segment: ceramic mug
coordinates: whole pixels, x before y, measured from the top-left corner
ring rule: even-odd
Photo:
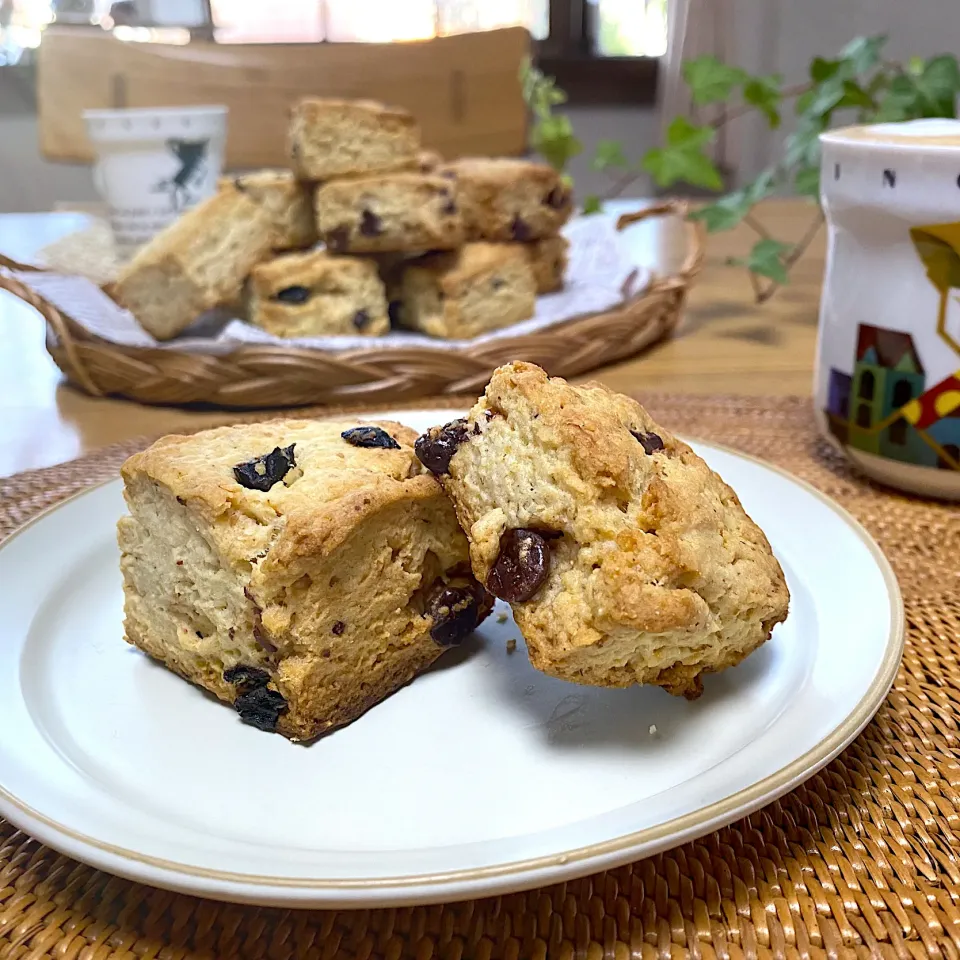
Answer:
[[[86,110],[84,114],[89,136],[97,152],[94,174],[97,187],[107,207],[118,255],[124,259],[188,209],[214,193],[223,167],[227,108],[223,106],[180,107],[102,110]]]
[[[829,229],[827,263],[821,307],[815,383],[815,407],[822,430],[868,477],[922,495],[960,499],[960,120],[923,120],[841,129],[822,134],[821,195]]]

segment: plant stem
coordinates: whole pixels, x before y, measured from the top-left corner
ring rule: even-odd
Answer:
[[[623,191],[641,177],[642,172],[638,171],[630,171],[619,178],[603,193],[601,200],[609,200],[622,194]]]
[[[772,236],[769,231],[751,214],[744,215],[743,222],[752,229],[763,239],[772,239]]]
[[[825,220],[822,209],[818,209],[818,214],[801,238],[793,247],[790,253],[782,260],[786,270],[791,269],[807,250],[815,237],[819,232]],[[765,303],[776,293],[780,286],[776,281],[772,281],[763,288],[756,275],[750,272],[750,276],[754,291],[755,301],[759,305]],[[750,224],[756,229],[763,225],[755,224]]]
[[[751,104],[743,104],[733,109],[722,112],[710,125],[716,130],[734,120],[751,113],[757,108]],[[814,86],[810,81],[794,85],[783,90],[781,95],[784,100],[796,98],[809,90]]]

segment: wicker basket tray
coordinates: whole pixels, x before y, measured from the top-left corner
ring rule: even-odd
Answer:
[[[443,351],[418,347],[385,349],[373,346],[336,353],[292,347],[249,345],[221,357],[177,350],[124,346],[104,340],[90,332],[10,274],[0,269],[0,286],[35,308],[48,324],[47,347],[55,362],[71,381],[93,396],[115,395],[150,404],[206,403],[223,407],[268,408],[364,401],[383,402],[446,394],[479,393],[496,366],[519,358],[536,362],[558,376],[572,377],[632,356],[671,333],[679,321],[684,301],[703,260],[704,232],[699,222],[688,222],[689,245],[684,263],[675,274],[655,278],[638,296],[614,310],[575,318],[544,330]],[[668,201],[618,219],[617,230],[653,217],[686,216],[687,206],[679,201]],[[0,255],[0,267],[29,272],[39,269],[21,264]]]

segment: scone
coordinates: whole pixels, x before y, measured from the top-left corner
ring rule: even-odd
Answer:
[[[562,236],[558,235],[529,243],[524,245],[532,268],[537,294],[547,294],[562,289],[568,261],[569,242]]]
[[[443,158],[438,152],[430,150],[422,150],[418,153],[417,160],[417,169],[422,173],[430,173],[436,171],[444,162]]]
[[[492,601],[469,574],[467,541],[439,484],[418,463],[413,451],[414,432],[398,424],[284,420],[212,430],[187,437],[170,435],[127,461],[122,468],[128,513],[117,525],[125,601],[125,639],[174,671],[234,706],[243,721],[295,740],[307,740],[351,721],[403,685],[467,635],[488,612]]]
[[[435,429],[417,440],[418,457],[440,478],[469,537],[473,572],[492,594],[510,602],[533,665],[544,672],[577,683],[616,687],[652,683],[692,699],[702,693],[702,674],[734,666],[768,639],[774,626],[787,616],[789,596],[783,573],[763,533],[745,513],[733,491],[690,448],[654,422],[638,403],[595,384],[576,388],[525,362],[499,368],[468,418]]]
[[[475,240],[527,242],[556,234],[572,213],[572,193],[557,171],[547,165],[521,159],[501,158],[465,158],[443,166],[439,172],[457,183],[459,201],[462,208],[468,239]]]
[[[463,222],[456,199],[456,185],[449,180],[435,175],[406,172],[373,177],[332,181],[318,188],[315,197],[316,223],[321,238],[332,251],[357,253],[418,251],[436,249],[451,249],[461,245],[464,239]]]
[[[143,328],[159,340],[170,340],[187,327],[203,312],[221,304],[234,303],[240,300],[243,282],[253,266],[269,253],[273,238],[273,220],[266,208],[238,190],[220,192],[188,211],[145,245],[120,272],[108,291],[115,301],[130,311]]]
[[[305,337],[329,335],[355,335],[378,336],[387,332],[389,325],[386,296],[376,263],[370,259],[335,256],[320,250],[306,253],[290,254],[266,261],[254,267],[248,280],[248,320],[257,326],[279,337]]]
[[[265,208],[271,218],[274,232],[272,249],[277,251],[307,249],[317,242],[316,226],[313,213],[312,186],[297,180],[290,170],[262,170],[231,177],[220,178],[219,187],[221,191],[238,190]]]
[[[304,98],[292,107],[288,136],[288,149],[294,173],[302,180],[323,181],[336,177],[364,175],[403,169],[416,169],[420,147],[420,130],[413,116],[404,110],[386,106],[376,101]]]
[[[536,290],[533,273],[527,254],[521,245],[471,243],[454,252],[432,254],[415,261],[403,270],[398,318],[403,326],[440,338],[468,338],[530,318],[534,312]]]

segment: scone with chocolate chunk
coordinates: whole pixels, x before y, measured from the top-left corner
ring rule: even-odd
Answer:
[[[470,243],[456,251],[425,256],[405,267],[402,275],[399,306],[399,320],[403,326],[440,338],[468,338],[530,318],[534,311],[536,290],[533,272],[527,254],[521,245]]]
[[[398,173],[366,178],[332,181],[320,187],[315,194],[316,223],[321,239],[334,252],[366,253],[397,252],[450,249],[460,246],[464,239],[463,222],[456,199],[456,185],[449,180],[432,174]]]
[[[475,240],[527,242],[556,234],[572,214],[572,192],[555,170],[547,165],[522,159],[502,158],[465,158],[442,166],[438,172],[456,182],[468,239]]]
[[[163,438],[125,463],[122,469],[128,513],[118,524],[127,641],[187,679],[234,706],[243,721],[294,740],[306,740],[350,722],[410,680],[468,634],[490,612],[491,600],[469,573],[467,542],[448,499],[413,454],[414,432],[398,424],[282,420]]]
[[[312,98],[303,98],[292,107],[288,136],[288,150],[294,172],[301,180],[322,181],[337,177],[367,175],[403,169],[417,169],[420,148],[420,130],[413,116],[404,110],[373,101]]]
[[[787,616],[789,596],[782,570],[762,532],[745,513],[734,492],[690,448],[654,422],[638,403],[595,384],[576,388],[528,363],[515,363],[496,370],[483,397],[466,418],[425,434],[416,442],[419,459],[441,479],[469,538],[473,572],[492,594],[510,602],[535,668],[576,683],[618,687],[652,683],[692,699],[702,692],[702,675],[735,665],[768,639],[774,626]]]
[[[248,283],[248,319],[255,325],[277,336],[288,338],[333,335],[381,336],[389,330],[386,295],[377,264],[371,259],[330,255],[324,251],[312,251],[307,253],[289,254],[266,261],[253,268]]]
[[[537,294],[545,294],[558,291],[563,288],[568,259],[569,240],[560,235],[531,242],[523,245],[529,259],[535,280]]]
[[[244,280],[254,265],[268,255],[273,241],[273,218],[266,208],[238,190],[221,191],[189,210],[146,244],[120,272],[109,292],[113,299],[128,310],[145,330],[159,340],[171,339],[188,327],[200,314],[217,306],[239,302]]]
[[[235,176],[220,178],[219,191],[237,190],[264,208],[271,218],[273,231],[272,249],[277,251],[305,249],[317,243],[317,234],[313,211],[313,190],[311,185],[297,180],[291,171],[266,169]]]

